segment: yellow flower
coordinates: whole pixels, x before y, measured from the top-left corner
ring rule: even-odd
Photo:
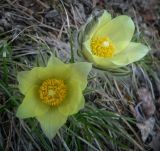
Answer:
[[[58,59],[52,56],[49,60],[47,67],[36,67],[29,71],[25,71],[18,73],[18,77],[19,87],[20,91],[25,95],[25,97],[22,103],[19,107],[16,115],[20,118],[24,118],[35,117],[40,123],[41,127],[48,138],[53,138],[58,130],[67,120],[68,116],[76,113],[84,107],[84,103],[85,101],[82,92],[87,85],[87,76],[91,69],[91,63],[87,63],[83,62],[70,64],[65,64]]]
[[[133,22],[131,18],[125,15],[122,15],[117,17],[113,19],[111,19],[111,15],[106,11],[102,11],[97,15],[93,17],[90,17],[88,21],[82,28],[79,34],[79,42],[80,50],[84,56],[88,61],[92,62],[94,66],[105,69],[109,69],[125,66],[133,62],[137,61],[143,57],[147,54],[149,50],[148,47],[140,43],[131,42],[132,37],[134,33],[135,27]]]

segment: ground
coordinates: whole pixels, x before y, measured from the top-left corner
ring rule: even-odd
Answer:
[[[11,151],[33,151],[37,150],[41,151],[62,150],[86,150],[109,151],[122,151],[126,150],[135,151],[149,150],[160,151],[159,141],[160,135],[160,42],[160,2],[157,0],[63,0],[46,0],[1,0],[0,3],[0,150]],[[77,52],[78,45],[76,39],[80,28],[86,21],[90,15],[103,9],[107,10],[113,17],[124,14],[130,16],[133,20],[136,26],[136,30],[132,41],[142,42],[150,48],[150,53],[144,58],[137,62],[115,71],[101,71],[93,68],[88,77],[88,85],[84,93],[86,101],[85,108],[75,115],[70,117],[65,125],[60,130],[54,139],[50,140],[43,134],[38,122],[34,118],[30,119],[20,120],[15,116],[18,106],[22,101],[24,96],[18,91],[17,73],[20,71],[28,70],[35,66],[45,65],[51,53],[55,54],[64,62],[69,63],[71,56],[71,48],[74,53],[74,59],[78,61],[79,59]]]

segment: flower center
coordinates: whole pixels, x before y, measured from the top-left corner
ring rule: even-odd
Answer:
[[[51,79],[50,79],[43,81],[43,82],[39,89],[39,95],[42,102],[51,106],[57,106],[63,101],[66,96],[67,92],[67,87],[64,82],[63,80]]]
[[[107,37],[95,37],[97,38],[92,38],[91,43],[91,45],[92,53],[97,56],[107,58],[112,57],[115,51],[115,47],[111,40]]]

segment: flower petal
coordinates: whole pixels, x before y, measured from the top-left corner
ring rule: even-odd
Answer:
[[[84,34],[80,36],[81,40],[82,38],[84,42],[85,41],[92,38],[93,34],[97,32],[99,29],[100,28],[104,26],[106,24],[111,20],[111,15],[106,11],[102,11],[100,12],[94,16],[92,16],[88,19],[88,23],[86,25],[85,29],[83,33]]]
[[[48,111],[49,107],[49,106],[41,102],[40,98],[39,100],[38,92],[38,88],[36,87],[32,88],[30,88],[30,90],[26,95],[21,105],[19,106],[16,116],[20,118],[26,118],[38,116],[43,114]]]
[[[109,23],[105,25],[100,29],[98,30],[94,36],[106,36],[110,38],[115,45],[116,49],[116,53],[118,53],[126,47],[127,47],[132,38],[135,28],[134,24],[131,18],[127,16],[123,15],[119,16],[110,21]]]
[[[43,77],[54,78],[54,77],[56,78],[63,79],[67,79],[70,75],[70,71],[69,73],[70,67],[68,64],[64,64],[61,60],[57,58],[52,55],[49,60],[48,63],[47,67],[46,68],[46,72],[42,73],[44,74]]]
[[[91,63],[83,62],[78,62],[80,63],[75,63],[70,65],[71,71],[71,78],[74,79],[79,80],[80,82],[80,84],[83,91],[87,85],[87,77],[92,68],[92,64]]]
[[[78,107],[78,110],[80,110],[84,108],[85,104],[85,99],[83,95],[82,96],[80,103]]]
[[[20,90],[23,94],[26,94],[31,87],[36,86],[40,86],[44,79],[45,80],[51,78],[56,78],[58,77],[60,79],[67,79],[69,77],[69,73],[68,71],[69,67],[70,66],[65,64],[58,59],[52,56],[51,57],[49,60],[47,67],[36,67],[29,71],[25,71],[19,72],[17,77],[19,84],[19,86],[18,86]]]
[[[40,72],[43,71],[44,68],[40,67],[36,67],[31,70],[29,71],[23,71],[18,73],[17,78],[17,79],[19,83],[18,88],[19,86],[20,91],[24,94],[26,94],[30,88],[38,84],[39,82],[39,78],[38,80],[39,75],[42,75],[40,74],[44,72]]]
[[[58,131],[65,123],[67,119],[67,116],[65,116],[59,113],[59,111],[55,108],[50,108],[50,110],[41,116],[38,116],[36,117],[40,123],[42,129],[46,136],[51,139],[55,136]]]
[[[68,85],[68,90],[67,95],[65,99],[60,105],[58,108],[59,112],[60,112],[64,115],[68,115],[66,116],[71,115],[77,113],[82,106],[83,104],[82,96],[83,97],[82,91],[80,85],[81,81],[73,80],[69,82]]]
[[[52,55],[51,56],[50,58],[49,58],[47,66],[53,66],[60,65],[64,65],[65,67],[65,64],[59,59]]]
[[[130,43],[125,50],[120,53],[116,55],[112,58],[108,59],[107,58],[103,58],[95,56],[94,57],[94,65],[97,67],[104,69],[113,69],[127,65],[131,63],[139,60],[145,56],[148,52],[149,51],[148,47],[140,43],[138,43],[130,42]]]
[[[101,16],[98,16],[98,19],[99,23],[98,28],[100,28],[104,26],[106,24],[111,21],[111,14],[110,14],[106,11],[105,10],[103,11]]]
[[[113,69],[119,67],[113,63],[110,58],[104,58],[93,55],[94,57],[93,58],[94,62],[94,66],[101,69]]]
[[[131,42],[126,49],[112,58],[112,61],[115,65],[120,66],[124,66],[136,61],[140,60],[142,58],[148,53],[149,49],[148,47],[140,43],[137,43]]]

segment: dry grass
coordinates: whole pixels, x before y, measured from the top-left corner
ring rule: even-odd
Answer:
[[[160,32],[158,11],[160,12],[158,1],[123,0],[101,1],[94,0],[90,1],[81,0],[49,1],[38,0],[34,1],[30,0],[26,1],[22,0],[1,0],[0,5],[0,150],[11,151],[54,150],[81,150],[114,151],[132,150],[136,151],[143,150],[148,148],[148,144],[143,142],[139,131],[136,125],[133,110],[138,101],[137,92],[141,87],[147,88],[151,93],[155,104],[160,96],[160,55],[159,50],[160,46],[159,41],[160,41],[159,34]],[[133,41],[141,41],[151,47],[151,51],[143,60],[116,71],[106,71],[102,72],[94,68],[89,76],[89,83],[87,88],[84,93],[87,102],[85,108],[77,114],[71,117],[52,141],[48,140],[44,135],[41,130],[38,123],[34,119],[20,120],[15,117],[16,110],[24,97],[18,91],[16,76],[18,71],[27,70],[35,66],[45,65],[51,53],[55,54],[65,62],[80,60],[77,51],[76,36],[80,27],[86,20],[91,13],[100,9],[106,9],[114,16],[121,14],[126,14],[132,17],[136,25],[136,31]],[[159,121],[157,117],[155,128],[159,128]]]

